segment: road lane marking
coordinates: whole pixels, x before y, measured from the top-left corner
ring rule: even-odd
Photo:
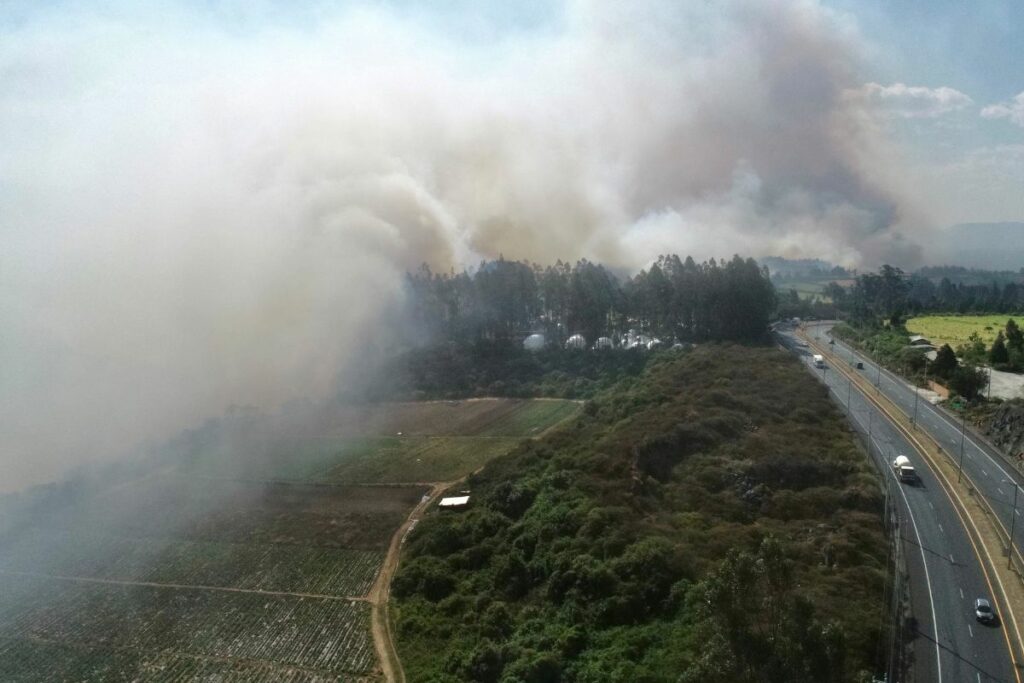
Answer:
[[[984,476],[989,476],[986,470],[983,469],[981,470]]]
[[[997,490],[1001,496],[1006,494],[1001,490],[1001,489],[997,487]]]
[[[955,559],[952,553],[951,552],[949,556],[951,564],[956,564]]]
[[[974,637],[973,630],[970,624],[968,624],[968,627],[970,635],[972,638]]]
[[[959,588],[959,591],[961,599],[964,599],[964,594],[962,588]]]
[[[940,532],[944,533],[944,529],[942,525],[943,524],[938,524],[938,529],[939,527]]]

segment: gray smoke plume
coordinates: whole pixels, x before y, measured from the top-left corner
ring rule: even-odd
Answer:
[[[846,20],[809,1],[682,3],[653,1],[632,3],[567,2],[541,28],[479,34],[376,5],[304,12],[293,22],[223,6],[218,11],[159,6],[98,11],[71,5],[26,10],[0,28],[0,423],[4,490],[51,478],[67,465],[110,455],[139,441],[190,425],[233,404],[273,406],[298,396],[324,396],[364,350],[388,335],[386,321],[401,303],[401,274],[425,261],[437,268],[460,267],[497,254],[540,261],[589,257],[622,267],[640,267],[661,251],[706,256],[775,254],[826,258],[849,265],[914,264],[918,251],[908,236],[922,222],[900,192],[898,168],[865,100],[854,95],[863,84],[856,32]]]

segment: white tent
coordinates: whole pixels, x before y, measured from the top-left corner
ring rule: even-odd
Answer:
[[[531,351],[542,351],[546,343],[545,335],[541,334],[532,334],[527,336],[523,342],[524,349]]]
[[[565,349],[587,349],[587,344],[586,340],[581,334],[574,334],[568,338],[565,344]]]

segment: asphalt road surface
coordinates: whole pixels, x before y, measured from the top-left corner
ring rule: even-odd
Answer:
[[[864,367],[863,373],[892,401],[908,416],[916,416],[916,426],[935,440],[959,467],[962,444],[963,448],[962,468],[993,507],[1008,535],[1012,530],[1014,544],[1017,549],[1024,549],[1024,533],[1022,513],[1024,509],[1024,479],[1006,463],[1002,456],[986,443],[968,427],[961,437],[962,422],[942,408],[934,406],[922,397],[917,398],[915,412],[915,389],[904,380],[880,367],[836,339],[833,349],[837,355],[853,363],[862,362]],[[808,328],[809,336],[820,335],[822,342],[827,344],[832,323],[821,323],[817,326]]]
[[[848,413],[855,429],[870,436],[873,456],[888,480],[887,488],[895,498],[900,519],[900,533],[908,572],[911,608],[915,623],[912,648],[914,681],[948,683],[1018,682],[1002,626],[984,626],[975,620],[973,601],[979,597],[993,598],[992,592],[966,531],[951,502],[931,471],[890,422],[843,376],[827,367],[823,370],[814,368],[810,350],[799,345],[792,331],[779,330],[780,342],[799,355],[812,373],[829,386],[832,398]],[[914,485],[900,483],[888,465],[898,454],[908,455],[917,472],[919,481]]]

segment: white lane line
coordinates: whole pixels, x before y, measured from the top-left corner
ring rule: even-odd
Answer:
[[[972,638],[974,637],[973,630],[970,624],[968,624],[968,626],[969,632]]]
[[[950,561],[952,564],[956,564],[955,559],[952,553],[949,555]]]
[[[930,500],[928,503],[930,508],[934,510],[934,506],[932,502]]]
[[[964,599],[964,594],[962,588],[958,588],[959,591],[961,599]]]
[[[944,533],[944,529],[942,525],[940,524],[938,524],[938,529],[939,527],[940,532]]]
[[[1014,512],[1017,514],[1015,515],[1020,516],[1021,514],[1019,510],[1018,510]]]
[[[983,469],[981,470],[984,476],[989,476],[986,470]]]
[[[997,487],[997,490],[1001,496],[1006,494],[1001,490],[1001,489]]]

